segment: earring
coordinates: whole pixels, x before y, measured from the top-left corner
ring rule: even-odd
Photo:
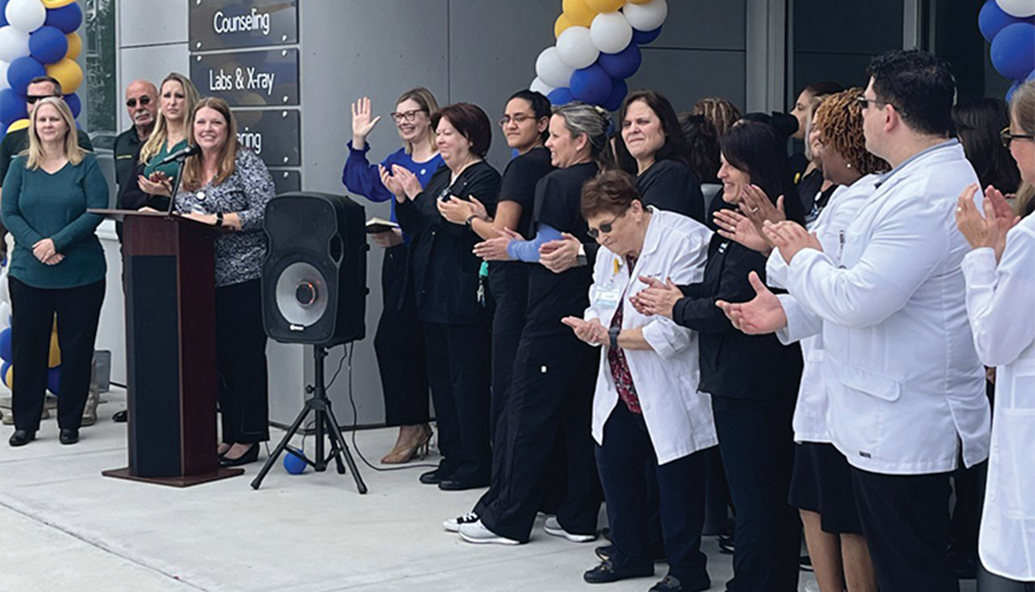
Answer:
[[[846,168],[850,169],[852,168],[852,164],[850,163],[846,163]]]

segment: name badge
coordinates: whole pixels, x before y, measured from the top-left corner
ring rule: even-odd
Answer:
[[[604,309],[616,309],[622,296],[622,292],[620,288],[612,284],[595,290],[594,297],[594,305]]]

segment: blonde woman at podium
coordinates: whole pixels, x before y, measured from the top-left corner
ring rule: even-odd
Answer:
[[[259,156],[238,144],[236,122],[226,102],[218,98],[205,98],[199,102],[194,112],[188,142],[200,148],[200,154],[187,158],[183,167],[181,187],[175,198],[175,210],[186,217],[232,231],[217,239],[215,246],[216,324],[216,361],[219,384],[218,399],[222,422],[222,438],[219,450],[221,466],[237,466],[257,461],[260,442],[268,441],[268,384],[266,350],[267,337],[262,323],[261,266],[267,249],[263,226],[265,207],[275,194],[273,179]]]
[[[59,440],[64,445],[77,443],[90,383],[94,345],[105,288],[106,265],[103,251],[95,232],[102,218],[85,210],[104,207],[108,204],[108,185],[94,155],[78,147],[78,134],[71,111],[61,97],[48,97],[38,101],[31,118],[28,149],[14,160],[3,183],[2,221],[16,241],[9,274],[12,308],[18,320],[13,326],[13,363],[18,376],[13,389],[13,412],[16,430],[9,440],[10,446],[22,446],[35,439],[44,405],[52,328],[55,314],[62,357],[58,405]]]

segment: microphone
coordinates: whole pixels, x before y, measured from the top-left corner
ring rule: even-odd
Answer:
[[[197,145],[189,144],[188,146],[169,155],[160,162],[159,162],[157,166],[161,166],[176,161],[178,161],[197,154],[201,151]]]

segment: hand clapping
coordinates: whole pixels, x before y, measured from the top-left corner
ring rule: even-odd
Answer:
[[[682,291],[668,278],[664,283],[655,278],[640,276],[639,281],[649,286],[629,299],[637,311],[646,316],[657,315],[672,319],[675,304],[684,297]]]
[[[823,252],[822,245],[817,237],[798,224],[792,221],[785,221],[774,224],[766,220],[763,227],[763,232],[770,242],[778,249],[785,262],[789,265],[796,254],[803,249],[810,248]]]
[[[1021,218],[1015,216],[1002,193],[991,186],[986,189],[983,204],[984,216],[979,213],[973,199],[979,187],[976,183],[965,188],[959,197],[956,212],[957,226],[972,248],[993,248],[998,261],[1005,247],[1006,234]]]
[[[562,319],[562,323],[572,328],[577,338],[586,343],[592,345],[609,345],[610,339],[607,328],[603,326],[599,319],[594,319],[586,321],[577,317],[570,316]]]
[[[731,303],[720,300],[715,303],[722,310],[735,328],[749,335],[756,335],[772,333],[788,324],[785,312],[779,300],[761,280],[756,272],[751,271],[748,278],[756,293],[756,297],[750,301],[742,303]]]

